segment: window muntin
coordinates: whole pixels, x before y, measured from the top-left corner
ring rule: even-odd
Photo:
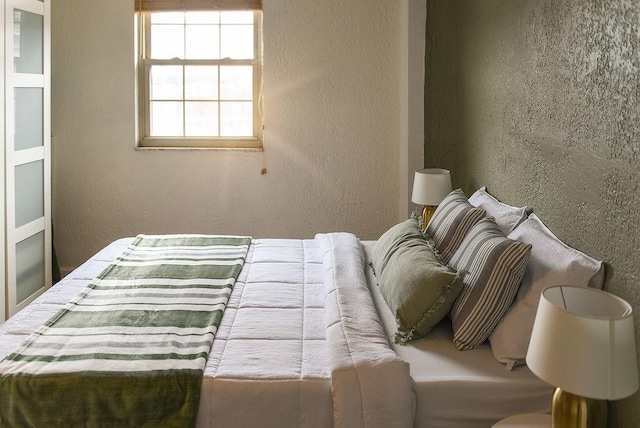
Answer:
[[[261,77],[261,29],[259,11],[188,11],[184,12],[140,12],[141,44],[139,84],[139,147],[221,147],[260,148],[262,127],[258,105]]]

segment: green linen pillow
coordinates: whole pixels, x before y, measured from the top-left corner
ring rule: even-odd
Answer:
[[[425,336],[439,322],[447,315],[463,287],[462,278],[455,270],[443,264],[431,245],[420,233],[416,220],[408,220],[387,231],[376,244],[372,260],[379,285],[381,293],[396,319],[398,329],[395,339],[396,343],[402,343]]]
[[[415,239],[422,238],[422,234],[419,229],[417,219],[412,218],[405,221],[394,226],[385,232],[376,242],[373,249],[371,262],[374,272],[378,273],[382,272],[395,248],[404,241]]]

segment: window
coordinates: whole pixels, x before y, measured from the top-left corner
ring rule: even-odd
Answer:
[[[256,0],[136,0],[138,15],[138,81],[138,147],[179,147],[262,148],[262,123],[260,113],[261,69],[261,12],[256,10]],[[253,10],[237,10],[249,7]]]

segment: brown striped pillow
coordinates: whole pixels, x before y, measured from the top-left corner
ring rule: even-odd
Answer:
[[[526,268],[532,245],[506,238],[492,218],[484,218],[473,226],[451,258],[450,265],[459,272],[468,272],[463,279],[463,289],[453,306],[451,313],[453,327],[454,343],[458,350],[474,349],[482,344],[490,335],[509,308],[517,292]]]
[[[485,216],[485,210],[481,208],[477,208],[470,204],[462,190],[458,189],[451,192],[440,204],[434,213],[427,227],[426,232],[434,242],[444,264],[448,264],[452,256],[457,249],[472,226]]]

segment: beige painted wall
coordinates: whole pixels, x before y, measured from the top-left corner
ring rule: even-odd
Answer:
[[[425,165],[431,160],[454,167],[454,180],[468,193],[483,184],[500,199],[516,205],[527,205],[562,239],[570,245],[606,262],[607,274],[605,289],[631,302],[635,313],[637,345],[640,351],[640,227],[640,36],[640,6],[637,1],[529,0],[460,0],[453,2],[428,0]],[[631,397],[611,404],[610,427],[640,427],[640,392]]]
[[[398,220],[400,179],[401,105],[408,98],[401,91],[401,2],[361,0],[264,0],[264,81],[265,135],[264,152],[194,151],[134,151],[134,45],[132,0],[57,0],[52,2],[52,98],[54,243],[63,270],[74,267],[114,239],[139,233],[165,233],[184,232],[249,234],[255,237],[311,237],[318,231],[350,231],[365,239],[375,238]]]

